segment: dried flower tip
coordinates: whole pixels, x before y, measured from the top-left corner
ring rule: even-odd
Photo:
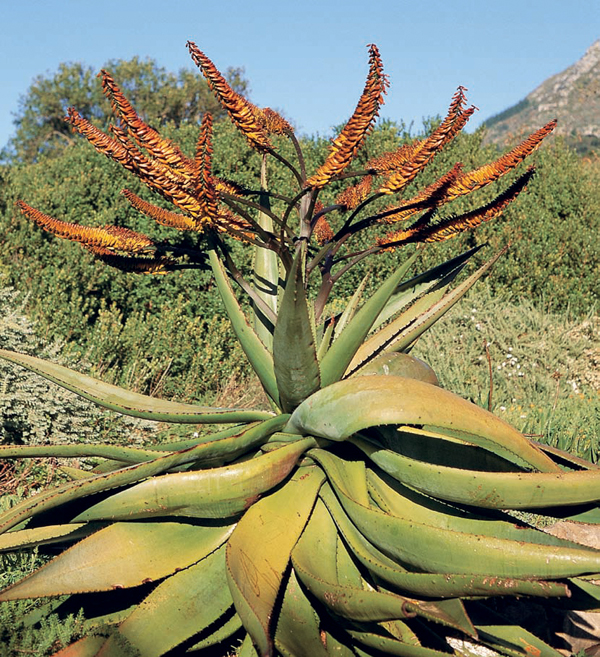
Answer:
[[[352,116],[342,130],[337,138],[332,141],[329,153],[324,163],[306,182],[307,187],[322,188],[334,177],[341,174],[355,156],[366,137],[372,128],[377,117],[388,83],[387,79],[383,72],[383,68],[378,49],[375,45],[370,45],[369,72],[363,93]]]
[[[209,58],[192,42],[188,41],[187,45],[193,60],[201,70],[209,86],[236,126],[248,140],[251,146],[261,151],[271,150],[271,145],[264,128],[256,117],[256,108],[244,98],[233,90]]]
[[[261,123],[269,134],[282,135],[293,133],[293,129],[289,122],[283,118],[280,114],[268,107],[263,109],[257,109],[258,113],[258,118]]]

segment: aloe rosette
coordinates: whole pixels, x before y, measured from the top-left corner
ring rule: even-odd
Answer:
[[[106,135],[72,109],[67,120],[100,152],[118,162],[178,209],[172,212],[125,191],[131,205],[163,225],[197,234],[197,249],[177,247],[122,227],[81,227],[57,220],[20,201],[20,210],[47,231],[80,243],[100,260],[125,272],[158,273],[198,266],[210,268],[235,333],[268,398],[267,409],[215,408],[158,399],[131,392],[37,358],[1,350],[0,355],[116,413],[163,422],[216,425],[211,432],[180,442],[144,448],[97,444],[0,447],[0,458],[96,457],[94,469],[65,468],[71,480],[17,503],[0,517],[0,550],[49,549],[55,556],[38,570],[0,592],[0,600],[49,599],[28,615],[31,625],[51,613],[85,610],[85,637],[55,654],[66,657],[224,654],[238,643],[240,656],[404,655],[417,657],[461,652],[454,640],[467,639],[508,655],[559,655],[556,650],[529,631],[502,617],[494,601],[510,596],[582,609],[600,608],[600,550],[552,536],[505,513],[515,509],[599,523],[600,468],[532,441],[492,414],[440,387],[432,369],[408,353],[417,339],[467,292],[501,254],[455,284],[477,247],[421,274],[410,274],[419,253],[409,257],[369,295],[363,280],[340,313],[330,313],[328,302],[336,282],[367,256],[380,257],[405,245],[442,241],[497,216],[525,187],[533,172],[529,168],[488,204],[456,215],[444,214],[446,204],[491,183],[517,167],[555,126],[551,122],[494,162],[468,173],[459,164],[415,195],[402,194],[439,151],[459,133],[473,111],[460,87],[444,120],[427,136],[369,161],[358,171],[349,168],[375,121],[387,85],[378,50],[371,45],[367,82],[356,109],[316,171],[307,174],[302,148],[290,124],[270,108],[260,109],[232,90],[208,57],[190,42],[189,51],[234,124],[263,159],[258,191],[215,177],[212,168],[212,119],[204,116],[195,156],[189,157],[142,121],[109,74],[103,71],[103,87],[120,122]],[[297,188],[286,196],[267,189],[267,162],[286,168]],[[254,250],[252,278],[245,276],[226,244],[232,238]],[[332,203],[324,204],[329,184],[349,181]],[[283,156],[278,145],[289,139],[297,160]],[[242,306],[232,284],[250,301]]]

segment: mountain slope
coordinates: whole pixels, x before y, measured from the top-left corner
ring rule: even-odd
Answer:
[[[600,146],[600,39],[593,43],[580,60],[562,72],[547,79],[524,99],[515,105],[485,121],[488,130],[487,141],[501,143],[521,134],[532,131],[554,118],[558,119],[557,133],[566,137],[582,150]]]

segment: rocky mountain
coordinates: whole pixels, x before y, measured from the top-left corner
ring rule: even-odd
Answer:
[[[580,60],[562,72],[555,75],[546,80],[525,98],[515,105],[485,121],[488,130],[487,141],[503,143],[525,133],[529,133],[554,118],[559,119],[556,134],[564,135],[578,150],[585,151],[595,148],[600,148],[600,39],[593,43]]]

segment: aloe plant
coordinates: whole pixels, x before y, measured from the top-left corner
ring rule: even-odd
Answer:
[[[408,655],[473,654],[455,642],[461,637],[508,655],[559,655],[549,644],[500,615],[494,601],[511,596],[586,610],[600,607],[600,550],[555,537],[506,514],[512,509],[599,523],[600,470],[590,463],[534,443],[497,417],[441,388],[432,369],[408,353],[416,340],[469,290],[501,254],[496,255],[455,287],[451,287],[477,248],[419,275],[410,274],[420,247],[368,296],[364,280],[339,314],[328,303],[337,281],[366,257],[380,258],[407,245],[443,241],[493,218],[524,189],[534,172],[530,167],[491,202],[455,216],[445,206],[514,170],[555,126],[551,122],[493,163],[466,173],[459,163],[416,195],[405,194],[408,185],[461,130],[473,112],[459,87],[445,118],[427,137],[367,162],[359,171],[350,168],[376,119],[388,83],[377,48],[371,45],[367,82],[355,110],[315,172],[307,172],[301,144],[289,123],[272,109],[260,109],[232,90],[207,56],[190,42],[189,52],[233,122],[262,159],[261,176],[254,191],[217,177],[212,170],[212,119],[205,114],[193,159],[142,121],[107,71],[101,79],[119,122],[108,135],[71,109],[67,121],[100,152],[116,161],[176,207],[176,212],[151,204],[126,189],[123,194],[134,207],[164,226],[189,232],[195,247],[159,242],[123,227],[84,227],[57,220],[19,201],[21,211],[46,231],[80,243],[101,261],[123,271],[156,274],[187,268],[209,267],[236,335],[268,398],[265,408],[215,408],[158,399],[125,390],[37,358],[3,350],[0,355],[114,412],[163,422],[216,425],[213,430],[181,442],[143,448],[98,444],[0,447],[0,458],[63,457],[100,459],[94,469],[64,468],[71,480],[26,499],[0,515],[0,549],[7,552],[49,546],[55,557],[35,572],[0,592],[0,601],[49,598],[27,621],[33,623],[54,611],[85,610],[86,637],[55,654],[65,657],[184,654],[223,654],[241,640],[240,656]],[[268,190],[268,165],[287,168],[293,185],[287,194]],[[230,239],[254,251],[250,276],[233,260]],[[343,188],[333,203],[321,202],[332,182]],[[291,142],[295,160],[281,154],[283,141]]]

